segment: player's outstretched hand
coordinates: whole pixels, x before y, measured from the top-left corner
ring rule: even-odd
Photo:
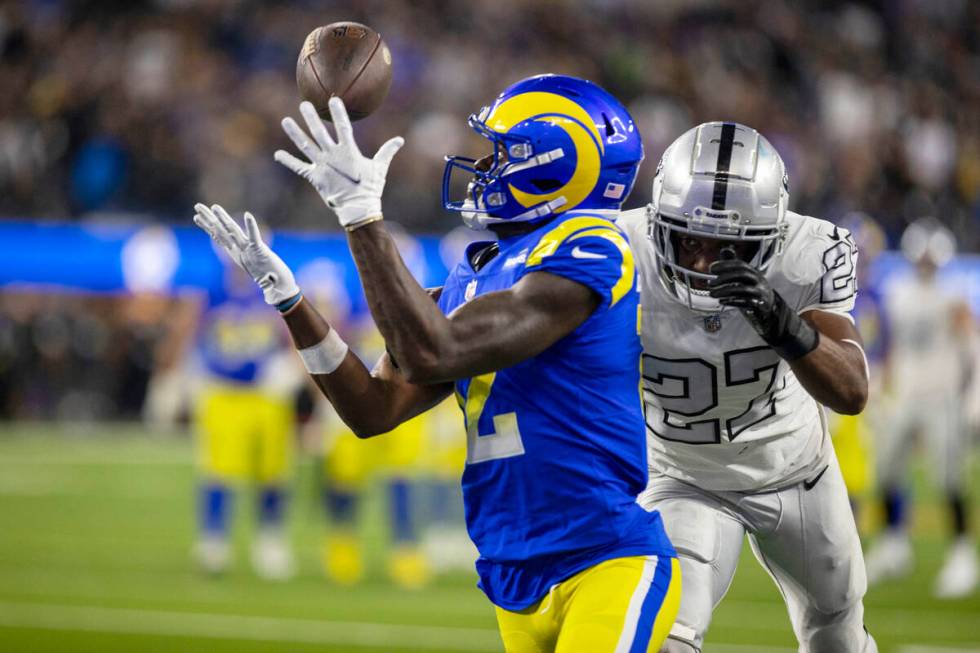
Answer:
[[[381,218],[381,198],[391,160],[404,143],[403,137],[394,137],[383,144],[373,158],[368,158],[361,153],[354,139],[352,125],[343,102],[339,97],[331,97],[328,105],[336,133],[336,140],[331,137],[325,125],[310,102],[300,103],[300,110],[309,131],[309,135],[290,117],[283,118],[282,127],[296,146],[308,160],[304,161],[283,150],[275,151],[275,160],[310,182],[319,193],[328,206],[335,211],[342,226],[350,230]]]
[[[207,206],[198,202],[195,206],[194,223],[207,233],[227,252],[231,259],[250,275],[262,289],[267,304],[277,305],[296,296],[300,292],[292,272],[279,256],[272,251],[262,239],[255,219],[249,211],[244,214],[245,230],[219,205]]]

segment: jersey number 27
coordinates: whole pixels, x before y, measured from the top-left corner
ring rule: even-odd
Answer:
[[[769,346],[750,348],[725,352],[723,385],[719,383],[719,370],[711,363],[700,358],[670,359],[643,354],[644,393],[652,396],[654,400],[645,402],[648,411],[660,410],[660,415],[648,416],[648,428],[663,439],[694,444],[721,444],[723,427],[729,442],[745,430],[775,415],[774,388],[780,358]],[[739,395],[750,396],[744,411],[732,417],[724,418],[711,415],[722,401],[730,405],[732,401],[718,395],[723,392],[727,394],[736,392],[735,387],[745,390]]]

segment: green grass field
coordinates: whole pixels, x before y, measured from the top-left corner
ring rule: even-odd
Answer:
[[[475,585],[475,575],[461,573],[443,578],[421,592],[393,589],[376,570],[363,585],[350,590],[332,587],[322,579],[318,565],[318,546],[323,527],[312,484],[312,464],[301,465],[291,520],[301,569],[297,578],[284,584],[267,584],[255,578],[248,565],[247,519],[235,530],[238,561],[230,574],[218,579],[201,576],[192,565],[194,476],[191,447],[187,439],[146,435],[137,428],[104,427],[100,433],[74,434],[49,427],[0,426],[0,653],[176,651],[411,653],[501,651],[492,610]],[[885,653],[980,653],[980,598],[941,603],[930,597],[931,580],[942,559],[941,517],[935,508],[920,507],[916,514],[918,566],[912,578],[872,590],[867,598],[867,623]],[[716,613],[705,651],[721,653],[790,653],[794,642],[778,592],[747,551],[731,591]],[[370,520],[365,532],[371,569],[383,569],[383,522],[377,500],[368,507]],[[238,503],[242,518],[248,506]]]

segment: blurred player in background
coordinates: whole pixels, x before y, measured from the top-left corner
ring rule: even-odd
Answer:
[[[352,585],[361,581],[365,571],[364,552],[366,547],[360,536],[362,509],[370,485],[394,463],[412,459],[412,453],[423,445],[411,436],[391,443],[384,439],[361,443],[326,401],[317,406],[317,417],[309,427],[317,442],[313,446],[318,452],[318,481],[327,527],[321,548],[321,564],[327,579],[341,585]],[[370,358],[382,354],[384,347],[369,317],[356,313],[344,285],[342,267],[326,259],[320,259],[297,271],[297,278],[306,290],[306,295],[324,309],[325,318],[347,339],[353,342],[359,354]],[[407,508],[408,489],[394,477],[390,483],[400,490],[390,489],[387,493],[388,530],[396,542],[409,541],[414,531]],[[408,548],[396,547],[389,560],[389,573],[400,586],[419,587],[427,580],[426,564],[416,555],[403,553]],[[388,455],[393,444],[402,456]]]
[[[424,476],[444,473],[442,429],[448,424],[441,417],[452,402],[446,401],[438,407],[399,426],[385,437],[362,442],[328,405],[325,417],[327,424],[322,457],[322,483],[323,501],[329,525],[322,548],[321,559],[325,575],[335,583],[351,586],[364,577],[366,547],[360,536],[364,502],[371,484],[377,480],[383,482],[388,536],[387,573],[398,586],[408,589],[419,589],[429,581],[431,566],[442,569],[453,552],[452,543],[460,527],[452,524],[445,530],[446,542],[422,544],[426,506],[422,499],[438,499],[432,507],[440,527],[454,516],[451,507],[444,505],[441,497],[421,492]],[[369,315],[354,315],[342,284],[329,281],[341,277],[342,270],[328,270],[320,266],[316,274],[297,274],[308,295],[312,293],[317,304],[326,307],[325,318],[352,343],[359,356],[367,360],[377,360],[384,352],[384,342]],[[423,251],[418,241],[393,222],[389,226],[404,261],[415,278],[421,280],[429,278]],[[449,439],[465,446],[455,413]],[[459,474],[461,462],[449,472]],[[451,482],[458,486],[458,477]]]
[[[909,573],[914,559],[907,532],[906,501],[909,461],[916,433],[922,435],[932,474],[944,493],[951,518],[953,541],[933,590],[942,599],[969,595],[976,588],[980,574],[975,543],[970,530],[965,468],[969,444],[964,417],[965,393],[975,372],[976,328],[966,300],[940,283],[937,272],[955,255],[955,241],[950,231],[935,220],[927,217],[910,224],[901,238],[902,253],[915,268],[914,274],[889,285],[885,305],[891,329],[887,383],[893,407],[890,423],[878,436],[878,469],[887,527],[868,552],[868,577],[872,583]]]
[[[873,435],[881,430],[882,375],[888,334],[881,294],[871,275],[872,266],[886,246],[886,237],[882,228],[873,218],[863,213],[850,213],[840,221],[840,226],[849,232],[857,248],[857,286],[859,290],[852,313],[862,341],[869,368],[869,400],[865,411],[857,415],[843,415],[832,411],[828,415],[833,444],[857,523],[861,524],[860,502],[872,488],[872,453]]]
[[[220,206],[197,206],[195,222],[220,242],[265,290],[266,301],[280,309],[313,378],[355,432],[364,437],[382,433],[437,404],[454,391],[465,418],[468,447],[463,483],[468,529],[481,554],[477,564],[481,587],[494,604],[505,649],[511,653],[657,650],[672,622],[679,596],[677,563],[657,513],[644,511],[635,500],[646,478],[642,410],[639,398],[638,294],[632,254],[622,232],[610,222],[633,185],[643,149],[628,111],[603,90],[582,79],[544,75],[517,82],[469,122],[493,150],[481,159],[449,158],[443,196],[473,227],[494,229],[500,240],[471,245],[440,291],[428,295],[408,272],[382,222],[381,199],[387,168],[402,139],[391,139],[370,159],[359,153],[343,102],[334,96],[329,107],[338,138],[332,138],[310,103],[300,105],[309,133],[287,118],[283,126],[309,162],[278,151],[275,158],[311,182],[345,228],[372,313],[389,349],[371,374],[300,293],[287,266],[263,243],[251,214],[245,216],[247,235]],[[449,201],[450,175],[461,168],[471,181],[465,200]]]
[[[407,589],[418,589],[429,581],[429,565],[420,547],[415,486],[421,470],[421,461],[430,426],[428,414],[420,415],[400,425],[385,437],[363,441],[332,411],[323,461],[323,481],[324,503],[330,525],[323,547],[322,561],[327,577],[338,584],[350,585],[360,581],[364,574],[364,545],[359,534],[365,496],[372,481],[383,479],[390,546],[388,553],[388,574],[395,583]],[[384,343],[370,319],[356,329],[348,329],[346,335],[352,339],[359,354],[369,360],[379,358],[384,352]]]
[[[623,214],[619,221],[632,241],[641,275],[643,319],[643,370],[651,479],[640,505],[660,511],[682,565],[684,588],[677,620],[663,651],[667,653],[699,653],[714,611],[732,582],[745,537],[783,595],[801,651],[812,653],[874,653],[878,648],[863,624],[866,578],[860,543],[841,472],[831,446],[822,404],[842,414],[860,413],[867,399],[867,371],[859,336],[849,315],[855,296],[855,248],[848,233],[830,223],[788,211],[789,189],[784,163],[770,143],[755,130],[736,123],[711,122],[689,130],[666,149],[655,176],[650,206]]]
[[[262,578],[281,580],[293,575],[293,561],[285,530],[285,514],[288,484],[292,476],[292,458],[295,421],[293,397],[303,378],[280,323],[271,316],[249,278],[235,265],[227,264],[224,289],[209,294],[197,327],[193,372],[196,377],[192,423],[199,441],[199,461],[202,477],[199,498],[200,533],[196,551],[200,566],[209,573],[222,573],[231,562],[230,524],[233,512],[232,499],[237,489],[254,488],[257,531],[252,544],[252,564]]]
[[[465,457],[465,447],[459,457],[460,444],[465,445],[465,434],[459,429],[458,410],[449,399],[434,408],[400,425],[383,437],[361,440],[335,414],[331,417],[323,461],[323,499],[330,526],[323,545],[322,562],[327,577],[338,584],[351,585],[361,581],[365,572],[364,554],[367,548],[360,535],[365,498],[372,482],[382,481],[389,543],[387,553],[387,574],[393,582],[406,589],[418,589],[427,584],[434,573],[460,568],[471,569],[476,557],[461,525],[460,515],[453,507],[458,498],[455,490]],[[369,358],[371,351],[380,356],[385,348],[358,347],[359,354]],[[374,328],[370,339],[380,343],[380,337]]]

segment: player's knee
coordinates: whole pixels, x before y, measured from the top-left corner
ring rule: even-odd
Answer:
[[[839,653],[843,651],[849,651],[864,652],[877,650],[874,641],[862,626],[857,628],[850,627],[844,628],[828,628],[815,632],[804,644],[805,650],[811,653]]]
[[[817,623],[831,623],[846,618],[847,614],[856,609],[860,609],[861,603],[867,588],[866,577],[863,562],[858,558],[837,553],[828,553],[824,555],[814,556],[810,561],[811,569],[825,578],[825,582],[811,587],[809,600],[810,606],[807,610],[807,617]]]
[[[668,636],[660,650],[659,653],[700,653],[700,649],[696,648],[693,644],[673,637]]]
[[[803,622],[803,649],[813,653],[836,653],[842,651],[865,651],[870,637],[864,627],[863,618],[863,605],[858,602],[845,609],[833,612],[823,612],[814,608],[808,609]]]

